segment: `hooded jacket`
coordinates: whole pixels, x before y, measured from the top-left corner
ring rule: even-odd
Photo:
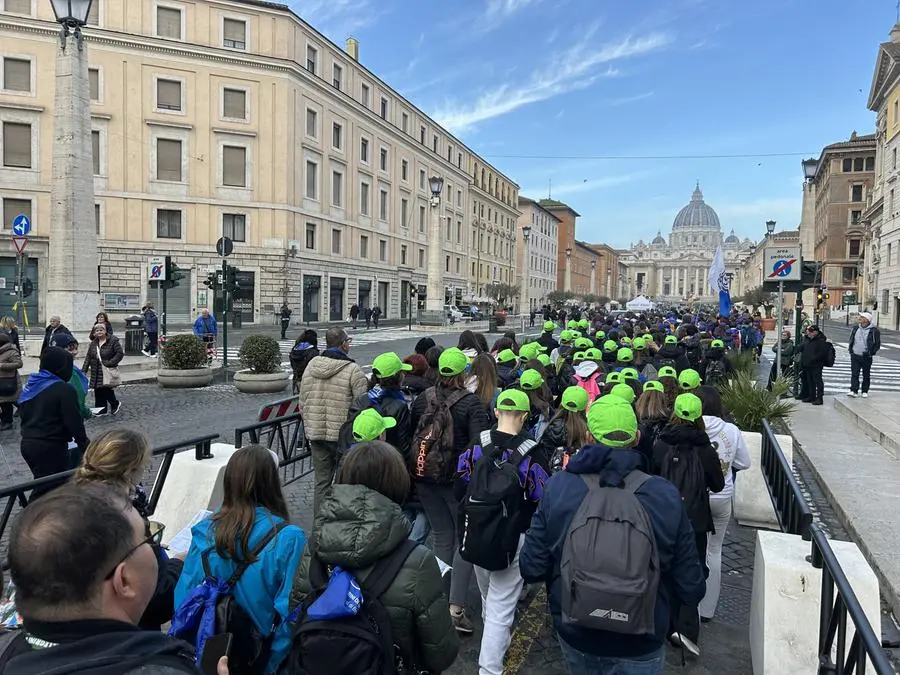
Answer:
[[[337,348],[332,348],[311,360],[304,373],[299,392],[299,400],[302,407],[302,414],[307,436],[310,440],[317,441],[338,442],[341,425],[346,421],[351,403],[354,398],[366,393],[368,388],[366,378],[358,364]]]
[[[553,333],[544,331],[536,341],[540,344],[547,348],[547,352],[551,353],[559,347],[559,342],[553,337]]]
[[[391,417],[396,420],[396,426],[387,430],[384,439],[395,448],[406,458],[409,454],[412,437],[411,416],[403,392],[397,389],[384,389],[379,385],[364,394],[355,398],[351,405],[348,416],[348,420],[362,410],[372,407],[376,408],[382,416]]]
[[[677,344],[663,344],[657,352],[654,363],[657,371],[664,365],[673,365],[679,375],[683,370],[691,368],[690,363],[685,355],[683,347]]]
[[[634,657],[652,653],[660,649],[667,633],[672,596],[684,604],[697,605],[705,593],[705,584],[692,529],[681,503],[681,496],[672,484],[658,477],[652,477],[635,493],[650,519],[655,537],[661,572],[654,619],[655,635],[635,636],[572,627],[561,622],[562,595],[560,565],[563,547],[571,522],[588,492],[580,474],[588,474],[607,484],[619,485],[630,472],[641,467],[641,456],[630,449],[613,449],[598,445],[587,445],[571,458],[566,470],[554,474],[546,485],[520,554],[519,569],[526,583],[546,582],[549,609],[560,638],[577,650],[601,657]]]
[[[290,364],[296,381],[301,381],[304,373],[309,363],[314,357],[319,356],[319,351],[316,345],[306,342],[302,342],[295,345],[291,350],[289,357]]]
[[[322,562],[330,566],[338,565],[354,574],[363,586],[375,563],[389,554],[409,536],[410,526],[398,505],[379,493],[364,486],[335,484],[323,501],[311,539]],[[459,648],[459,639],[452,627],[436,559],[428,548],[420,545],[412,551],[392,583],[380,599],[387,612],[395,641],[422,669],[437,673],[444,671],[454,662]],[[290,604],[292,610],[302,603],[311,590],[309,578],[310,547],[306,548],[294,581]]]
[[[665,468],[666,455],[676,447],[684,451],[699,453],[699,458],[703,471],[707,489],[712,492],[719,492],[726,486],[718,455],[705,432],[693,426],[679,424],[666,426],[659,434],[654,444],[651,471],[658,476]],[[707,499],[701,516],[691,523],[696,532],[714,532],[711,510]]]
[[[22,368],[22,359],[18,349],[11,341],[4,344],[0,345],[0,378],[8,379],[13,379],[15,383],[15,392],[6,396],[0,397],[0,402],[7,403],[16,402],[21,394],[22,385],[18,370]]]
[[[75,391],[68,383],[73,374],[72,355],[60,348],[49,347],[41,358],[41,370],[29,376],[19,400],[22,439],[66,445],[73,438],[82,452],[87,448],[88,442]]]
[[[65,675],[83,673],[94,675],[175,675],[181,673],[198,674],[193,659],[193,649],[187,644],[157,631],[144,631],[128,623],[104,619],[95,619],[53,623],[26,620],[25,625],[30,638],[16,639],[15,652],[1,672],[11,675]]]
[[[718,417],[704,415],[703,419],[707,436],[718,454],[719,460],[725,483],[723,488],[720,492],[710,495],[711,499],[731,499],[734,491],[733,471],[738,471],[750,468],[751,460],[748,447],[741,431],[737,426]]]
[[[824,367],[825,359],[827,352],[827,339],[823,332],[818,332],[815,337],[811,339],[807,338],[803,344],[801,355],[801,366],[804,368],[819,368]]]

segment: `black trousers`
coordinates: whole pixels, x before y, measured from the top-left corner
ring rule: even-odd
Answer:
[[[70,456],[66,442],[59,442],[35,439],[22,439],[20,446],[21,454],[28,465],[35,479],[66,471],[72,468]],[[32,491],[30,501],[48,492],[58,486],[43,486]]]
[[[157,353],[158,345],[158,332],[147,332],[148,342],[148,351],[151,355],[155,355]]]
[[[5,424],[12,424],[13,420],[14,410],[14,404],[11,402],[0,403],[0,423]]]
[[[673,597],[671,603],[670,633],[677,632],[686,637],[696,644],[699,644],[700,626],[700,620],[699,609],[697,605],[685,605],[680,603]],[[708,577],[707,555],[708,533],[704,532],[695,532],[695,542],[704,577]]]
[[[290,318],[283,317],[281,320],[281,339],[286,339],[286,333],[289,327],[290,323]]]
[[[802,371],[805,382],[805,390],[806,396],[803,398],[810,398],[815,401],[822,400],[824,393],[823,370],[823,366],[806,366]]]
[[[114,388],[104,387],[100,387],[94,389],[95,397],[95,407],[107,408],[111,411],[119,406],[119,402],[116,396]]]
[[[866,394],[870,387],[870,374],[872,363],[872,356],[863,356],[851,353],[851,375],[850,390],[855,393],[859,391],[859,381],[860,373],[862,373],[862,378],[861,391]]]

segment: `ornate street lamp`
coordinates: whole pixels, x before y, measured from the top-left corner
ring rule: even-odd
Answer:
[[[436,321],[439,317],[443,317],[443,310],[445,295],[445,291],[443,279],[444,267],[441,260],[443,250],[441,233],[440,206],[444,180],[442,176],[433,176],[428,179],[431,193],[431,222],[428,240],[428,253],[426,307],[429,321]]]
[[[772,220],[768,220],[766,223],[767,236],[773,235],[776,227],[776,221]]]
[[[65,52],[66,38],[69,34],[75,35],[79,51],[82,51],[82,42],[81,29],[87,22],[93,0],[50,0],[57,22],[61,24],[61,48]]]
[[[802,160],[802,164],[804,175],[805,182],[811,182],[816,176],[818,165],[818,161],[813,158]]]

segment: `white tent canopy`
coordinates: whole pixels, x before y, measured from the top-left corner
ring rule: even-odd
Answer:
[[[654,309],[654,303],[644,296],[640,295],[626,303],[626,309],[632,311],[644,311]]]

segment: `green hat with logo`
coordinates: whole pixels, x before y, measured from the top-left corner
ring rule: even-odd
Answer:
[[[577,386],[569,386],[563,393],[560,403],[561,407],[569,411],[578,412],[584,412],[588,406],[589,400],[589,396],[586,390]]]
[[[521,390],[515,389],[506,389],[499,393],[495,409],[500,410],[526,412],[530,412],[530,402],[527,394]]]
[[[383,378],[388,378],[393,376],[402,371],[413,371],[413,366],[409,364],[405,364],[395,352],[387,352],[376,357],[372,364],[372,372],[376,377]]]
[[[620,338],[620,344],[624,346],[631,346],[632,344],[632,339],[626,336],[624,336]]]
[[[646,349],[646,343],[643,337],[638,337],[633,340],[632,346],[634,351],[642,351]]]
[[[627,367],[626,368],[622,368],[621,373],[623,381],[628,380],[639,380],[639,376],[638,372],[635,368]]]
[[[571,329],[575,329],[578,327],[578,323],[574,320],[569,320],[567,323],[567,328]]]
[[[459,348],[452,347],[445,350],[440,354],[438,364],[438,370],[440,374],[445,377],[451,377],[464,372],[469,364],[468,358]]]
[[[553,332],[556,328],[556,324],[552,321],[549,320],[544,322],[543,326],[543,330],[546,332]]]
[[[544,367],[549,367],[552,362],[550,356],[544,353],[540,353],[536,358]]]
[[[664,392],[664,385],[660,381],[656,380],[650,380],[645,382],[643,386],[643,392],[652,391]]]
[[[586,359],[586,355],[584,351],[579,351],[572,354],[572,363],[575,364],[582,362]]]
[[[605,381],[606,384],[613,383],[619,383],[623,382],[622,372],[614,371],[607,374]]]
[[[715,339],[710,343],[710,347],[713,348],[720,348],[724,349],[725,345],[723,341],[719,339]]]
[[[604,340],[606,336],[606,333],[602,330],[598,329],[595,334],[596,339],[600,340]]]
[[[688,421],[695,421],[702,416],[702,403],[699,397],[691,393],[683,393],[676,398],[673,411],[676,417]]]
[[[664,340],[665,345],[666,344],[677,344],[678,340],[676,336],[672,335],[667,335]]]
[[[574,347],[581,350],[588,349],[593,347],[593,342],[589,338],[581,337],[575,340]]]
[[[571,331],[567,330],[563,330],[560,334],[560,342],[566,343],[571,342],[574,338]]]
[[[657,376],[658,378],[669,377],[677,379],[678,375],[677,370],[672,366],[666,365],[659,368]]]
[[[616,448],[632,446],[637,435],[638,425],[635,413],[632,406],[619,396],[610,394],[599,398],[591,405],[587,415],[588,426],[591,433],[598,442],[608,447]]]
[[[698,372],[693,369],[685,369],[679,375],[678,380],[680,388],[684,390],[692,390],[698,388],[701,384],[701,378]]]
[[[587,330],[589,328],[590,324],[588,320],[586,319],[582,319],[578,321],[578,327],[583,330]]]
[[[524,362],[534,359],[536,359],[537,355],[546,351],[546,347],[535,342],[531,342],[521,346],[519,352],[519,358]]]
[[[625,383],[620,383],[613,386],[610,392],[610,394],[621,398],[630,404],[635,400],[635,393],[631,386]]]
[[[585,355],[586,360],[598,362],[602,361],[602,352],[598,349],[594,347],[586,350]]]
[[[532,369],[526,369],[521,375],[519,379],[519,384],[522,390],[528,391],[540,389],[544,382],[542,375],[536,370]]]
[[[612,353],[617,351],[618,347],[617,343],[613,340],[606,340],[603,344],[603,351],[607,353]]]
[[[518,357],[512,349],[504,349],[498,353],[497,358],[497,362],[500,364],[509,364],[517,362]]]
[[[376,440],[387,430],[396,426],[396,420],[391,417],[384,417],[377,412],[374,408],[367,408],[359,413],[353,421],[352,430],[352,436],[356,442],[364,442]]]
[[[627,347],[621,347],[617,352],[617,361],[623,363],[629,363],[633,361],[633,350]]]

